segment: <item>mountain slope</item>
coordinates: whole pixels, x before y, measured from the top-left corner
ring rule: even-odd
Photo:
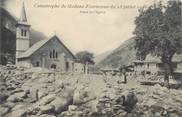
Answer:
[[[94,61],[96,65],[99,63],[105,58],[112,53],[113,50],[108,50],[110,51],[107,51],[103,53],[96,56],[95,55]]]
[[[43,39],[46,39],[47,38],[43,33],[31,28],[30,31],[31,31],[30,40],[30,44],[31,46],[37,42]]]
[[[134,45],[135,47],[135,42],[134,38],[132,38],[127,40],[123,43],[117,48],[112,52],[96,65],[97,67],[102,68],[108,67],[111,68],[117,68],[123,65],[127,65],[129,64],[134,60],[136,60],[136,51]],[[182,53],[182,48],[181,50],[180,48],[179,53],[174,55],[173,57],[173,61],[182,61],[182,54],[179,54],[180,53]],[[148,55],[147,57],[154,60],[160,58],[151,56]]]
[[[136,59],[136,52],[135,48],[134,50],[135,42],[134,38],[132,38],[127,40],[117,48],[110,54],[97,64],[97,67],[103,68],[106,67],[116,68],[120,66],[129,64],[130,63],[134,60]]]

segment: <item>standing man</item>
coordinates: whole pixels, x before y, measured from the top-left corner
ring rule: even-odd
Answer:
[[[125,64],[122,69],[122,73],[124,77],[124,82],[122,83],[126,84],[127,83],[126,70]]]
[[[127,83],[126,72],[126,68],[124,64],[123,66],[119,68],[120,73],[120,77],[122,75],[124,79],[123,83],[126,84]]]

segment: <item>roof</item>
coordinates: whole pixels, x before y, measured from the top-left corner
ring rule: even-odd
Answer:
[[[148,54],[145,59],[145,61],[150,62],[154,63],[152,62],[156,63],[160,63],[161,61],[160,57],[154,56],[153,56],[150,54]]]
[[[153,61],[141,60],[134,60],[133,63],[162,63],[158,61]]]
[[[55,39],[56,38],[61,44],[61,46],[62,44],[64,48],[71,54],[74,59],[76,59],[76,58],[72,52],[65,46],[57,36],[53,36],[52,38],[48,39],[44,39],[36,43],[32,46],[25,52],[21,54],[21,55],[17,57],[18,59],[23,58],[28,58],[29,57],[44,45],[50,40]]]
[[[154,56],[153,56],[149,54],[149,56],[148,54],[145,60],[134,60],[133,63],[161,63],[160,57]],[[173,57],[172,61],[178,63],[178,62],[182,62],[182,54],[175,54]]]
[[[25,9],[24,3],[23,1],[22,11],[21,12],[20,21],[23,22],[27,22],[27,19]]]
[[[26,13],[24,2],[23,3],[22,8],[20,16],[20,20],[19,18],[17,26],[18,25],[23,25],[30,26],[28,23]]]

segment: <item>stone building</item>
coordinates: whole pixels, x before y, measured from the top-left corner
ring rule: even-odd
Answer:
[[[61,41],[56,35],[48,39],[44,39],[36,43],[32,46],[30,48],[30,26],[27,20],[24,4],[23,3],[22,13],[21,11],[21,16],[17,24],[16,37],[16,64],[21,66],[32,67],[41,67],[51,69],[56,69],[65,72],[72,72],[76,69],[74,69],[74,65],[78,65],[74,62],[76,61],[76,57],[74,55]],[[82,72],[82,68],[81,71],[77,68],[79,71],[77,72]]]
[[[74,65],[74,72],[77,73],[85,73],[85,65],[80,62],[75,62]]]
[[[137,60],[133,61],[134,69],[134,74],[137,75],[159,75],[164,73],[164,65],[161,61],[159,57],[153,57],[150,55],[148,55],[145,60],[141,61],[142,60]],[[172,62],[172,64],[174,72],[181,71],[182,71],[182,64],[181,55],[174,55]]]
[[[16,52],[16,40],[17,34],[16,36],[17,30],[17,25],[19,21],[20,23],[20,19],[17,18],[10,13],[6,8],[2,7],[0,7],[0,31],[0,64],[3,65],[7,65],[5,64],[10,63],[15,64]],[[31,33],[30,38],[29,36],[30,42],[30,46],[31,46],[35,43],[41,40],[46,38],[46,36],[42,33],[33,29],[30,27],[29,29]]]
[[[2,17],[0,17],[1,23],[0,27],[2,31],[0,34],[0,64],[6,65],[9,59],[7,56],[9,54],[14,64],[21,66],[30,67],[41,67],[51,69],[56,69],[63,72],[68,72],[85,73],[87,69],[85,65],[79,62],[72,52],[65,46],[58,36],[55,35],[50,38],[46,38],[42,33],[31,28],[31,26],[27,20],[26,12],[24,2],[23,4],[20,18],[19,19],[13,16],[4,8],[0,8],[0,12]]]
[[[31,47],[27,49],[24,53],[19,53],[19,55],[17,57],[17,64],[22,66],[33,67],[38,67],[58,69],[62,71],[70,71],[70,72],[74,70],[74,62],[76,58],[66,47],[60,40],[57,36],[53,36],[53,37],[49,39],[45,39],[36,43]]]

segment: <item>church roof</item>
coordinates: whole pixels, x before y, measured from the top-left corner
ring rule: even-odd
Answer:
[[[32,46],[25,52],[21,54],[21,55],[17,57],[19,59],[24,58],[28,58],[29,57],[44,45],[50,40],[57,38],[56,39],[62,44],[60,45],[64,45],[63,46],[73,57],[73,58],[77,59],[76,58],[72,52],[65,46],[57,36],[53,36],[52,38],[48,39],[44,39],[36,43]]]

